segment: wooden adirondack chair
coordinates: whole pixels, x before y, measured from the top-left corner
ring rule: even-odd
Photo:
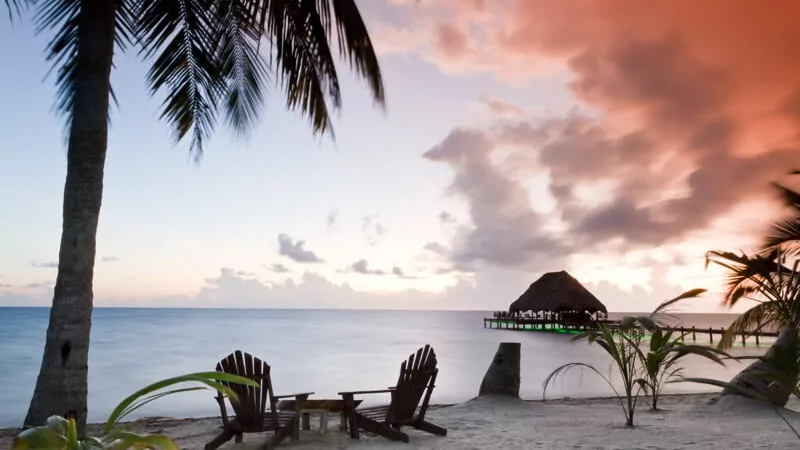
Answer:
[[[205,446],[205,450],[214,450],[234,437],[237,443],[242,442],[243,433],[274,432],[273,436],[263,445],[265,450],[273,449],[289,436],[296,440],[299,435],[299,422],[301,406],[313,392],[278,396],[274,394],[270,374],[270,366],[261,360],[241,351],[237,350],[218,363],[216,367],[217,371],[246,377],[259,383],[259,388],[229,383],[222,383],[237,394],[238,400],[229,399],[236,417],[229,418],[223,393],[219,392],[216,399],[220,407],[223,429],[217,437]],[[280,399],[295,397],[295,411],[284,412],[276,410],[276,402]]]
[[[426,345],[401,364],[400,374],[396,386],[385,390],[341,392],[352,438],[358,439],[360,429],[397,441],[409,442],[409,436],[401,431],[401,427],[408,426],[440,436],[446,436],[447,430],[424,420],[438,373],[436,356],[430,345]],[[374,394],[387,393],[391,394],[390,405],[355,409],[354,404],[354,396],[359,395]]]

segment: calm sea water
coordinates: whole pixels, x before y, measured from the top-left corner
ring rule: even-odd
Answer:
[[[99,309],[94,312],[89,368],[89,420],[103,421],[114,406],[128,394],[159,379],[191,372],[213,370],[216,362],[235,349],[243,349],[267,361],[272,367],[274,387],[278,393],[314,391],[318,397],[330,397],[343,390],[381,389],[394,383],[400,362],[424,343],[432,344],[439,358],[440,376],[432,399],[437,403],[454,403],[472,399],[500,341],[522,342],[522,397],[529,399],[542,398],[542,382],[554,368],[566,362],[579,361],[593,364],[608,374],[609,361],[598,347],[570,341],[570,335],[483,329],[482,318],[489,313],[473,312],[305,310]],[[21,425],[38,374],[49,310],[44,308],[0,308],[0,427]],[[205,391],[163,399],[140,411],[139,416],[210,416],[220,414],[211,392]],[[610,388],[589,372],[575,372],[547,390],[548,397],[609,395]],[[742,366],[719,367],[705,360],[687,360],[686,375],[728,379]],[[731,323],[732,315],[683,314],[679,320],[687,326],[720,327]],[[707,387],[682,383],[669,386],[671,392],[706,391]],[[759,354],[765,349],[753,346],[735,349],[735,354]]]

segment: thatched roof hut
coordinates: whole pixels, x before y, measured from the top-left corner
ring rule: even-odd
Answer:
[[[541,311],[562,312],[570,311],[579,312],[586,312],[593,314],[598,312],[607,313],[606,307],[589,291],[577,280],[565,271],[546,273],[532,284],[509,308],[509,312],[513,313],[517,311],[530,311],[537,312]]]

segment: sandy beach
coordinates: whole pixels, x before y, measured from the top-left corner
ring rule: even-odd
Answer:
[[[411,444],[403,444],[364,434],[360,441],[353,441],[339,431],[336,419],[331,420],[328,435],[321,435],[315,430],[317,423],[312,418],[312,431],[303,431],[299,441],[287,441],[279,448],[311,450],[340,449],[396,449],[411,448],[423,450],[502,449],[594,449],[624,450],[655,449],[798,449],[800,440],[774,410],[756,402],[737,397],[720,397],[710,394],[665,396],[661,401],[664,411],[648,412],[646,402],[637,409],[636,428],[626,428],[616,399],[606,398],[584,399],[564,399],[534,402],[500,398],[481,398],[457,405],[435,408],[430,413],[430,420],[449,429],[448,437],[437,437],[411,431]],[[189,450],[201,449],[217,433],[220,423],[218,418],[197,419],[149,419],[139,422],[135,428],[152,433],[165,433],[173,437],[181,448]],[[222,449],[254,450],[264,443],[264,436],[246,435],[243,444],[227,443]],[[800,426],[799,403],[793,399],[788,410],[781,411],[793,425]],[[9,448],[15,430],[0,430],[0,448]]]

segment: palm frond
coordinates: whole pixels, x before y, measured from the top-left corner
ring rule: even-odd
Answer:
[[[223,103],[226,121],[238,136],[244,136],[253,126],[259,114],[265,95],[264,82],[269,78],[264,60],[259,53],[260,32],[254,23],[246,1],[238,0],[220,0],[215,6],[217,30],[216,30],[218,46],[215,53],[220,70],[227,83],[226,97]]]
[[[162,104],[161,118],[166,120],[172,125],[175,142],[179,141],[191,132],[192,136],[190,147],[195,156],[201,156],[205,141],[209,138],[215,124],[218,104],[225,93],[226,88],[222,74],[215,58],[217,32],[215,0],[152,0],[143,3],[138,12],[136,35],[141,39],[142,55],[147,59],[154,59],[147,75],[151,95],[163,90],[167,95]]]
[[[78,0],[9,0],[16,5],[37,3],[38,8],[35,16],[36,30],[37,34],[50,30],[56,30],[46,49],[46,60],[51,63],[51,68],[47,75],[56,72],[56,84],[57,90],[54,110],[65,118],[67,129],[71,121],[75,94],[77,49],[78,41],[78,31],[82,1]],[[131,6],[135,0],[119,0],[116,13],[116,23],[114,36],[116,48],[124,51],[133,40],[134,18]],[[110,96],[114,103],[118,106],[114,90],[110,86]]]
[[[706,256],[706,266],[713,263],[726,269],[728,273],[726,282],[727,286],[724,299],[725,305],[732,306],[744,298],[752,298],[752,294],[758,293],[770,300],[774,300],[780,284],[774,275],[787,268],[773,259],[771,255],[766,257],[760,256],[750,257],[743,253],[739,254],[721,251],[709,251]]]
[[[776,191],[781,201],[791,212],[789,217],[778,221],[771,227],[770,234],[762,241],[761,252],[766,253],[776,250],[781,250],[791,255],[797,255],[800,251],[800,192],[799,192],[777,183],[773,183],[773,187]],[[795,170],[789,173],[795,175],[800,174],[800,171]]]
[[[798,216],[787,219],[779,220],[770,227],[769,235],[763,239],[761,246],[762,252],[769,252],[778,249],[782,250],[790,255],[795,255],[800,254],[800,211],[797,211]]]
[[[287,107],[308,117],[316,134],[328,133],[334,136],[328,102],[334,111],[341,107],[341,91],[330,42],[335,27],[340,55],[346,59],[359,77],[367,80],[374,100],[381,105],[385,105],[385,95],[380,67],[368,33],[354,0],[252,0],[253,17],[257,17],[264,36],[272,42],[279,80],[285,92]]]
[[[240,137],[253,127],[265,97],[264,84],[272,70],[285,93],[287,107],[308,117],[316,134],[330,133],[333,138],[331,112],[341,108],[341,93],[331,41],[335,29],[340,54],[357,74],[368,81],[375,101],[383,105],[385,97],[379,65],[365,25],[353,0],[148,0],[140,1],[142,6],[137,14],[138,26],[136,35],[141,41],[145,58],[154,60],[147,79],[153,94],[162,90],[166,95],[161,116],[172,125],[176,142],[192,132],[191,148],[197,157],[202,153],[204,143],[213,131],[219,110],[223,110],[226,121]],[[259,47],[261,39],[270,41],[270,65],[260,56]]]
[[[706,292],[708,290],[700,288],[696,288],[685,292],[671,299],[662,302],[659,306],[655,308],[651,314],[651,316],[656,316],[659,314],[668,313],[673,306],[677,303],[690,298],[694,298],[698,297]]]
[[[223,382],[241,384],[247,386],[258,386],[255,382],[246,378],[221,372],[199,372],[162,380],[147,386],[126,397],[111,413],[104,427],[104,433],[110,433],[115,428],[120,420],[142,406],[150,402],[152,397],[161,398],[162,389],[179,384],[195,383],[205,386],[216,390],[231,398],[236,398],[235,392],[223,384]],[[196,390],[196,388],[170,390],[166,395]]]
[[[355,0],[332,0],[334,14],[332,20],[328,18],[326,0],[319,1],[321,14],[326,28],[329,28],[331,22],[335,23],[338,40],[338,46],[341,53],[348,61],[357,74],[368,82],[374,99],[381,106],[385,106],[385,92],[379,63],[367,29],[356,4]]]
[[[7,10],[8,10],[9,20],[13,21],[15,16],[20,16],[23,9],[33,4],[36,0],[4,0]]]

